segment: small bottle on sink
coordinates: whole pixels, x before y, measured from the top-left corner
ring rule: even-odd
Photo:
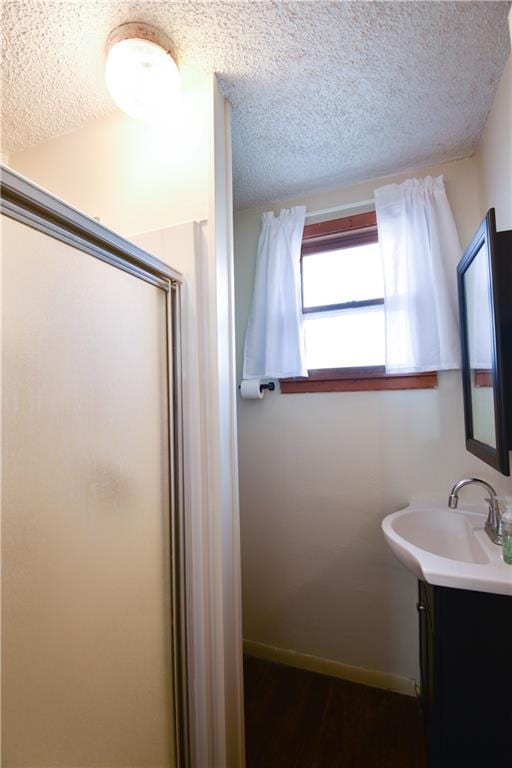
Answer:
[[[512,565],[512,497],[508,497],[501,500],[502,514],[502,525],[503,541],[502,545],[503,551],[503,559],[505,563]]]

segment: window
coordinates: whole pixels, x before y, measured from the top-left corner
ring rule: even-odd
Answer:
[[[337,222],[311,226],[303,241],[302,260],[302,294],[308,368],[313,369],[383,366],[385,350],[384,327],[384,288],[375,217],[373,213],[341,220],[349,225],[358,226],[359,230],[349,229],[344,232],[331,232]]]
[[[368,212],[331,221],[308,225],[304,229],[301,262],[302,290],[302,307],[304,316],[306,351],[309,373],[309,379],[290,379],[281,382],[281,391],[285,393],[341,390],[427,388],[437,386],[437,374],[385,375],[384,289],[375,212]]]

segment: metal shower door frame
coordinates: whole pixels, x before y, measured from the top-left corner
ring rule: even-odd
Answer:
[[[98,222],[75,209],[32,182],[4,166],[0,166],[0,213],[65,243],[153,285],[166,292],[166,328],[169,477],[171,586],[172,672],[174,715],[173,727],[177,768],[189,768],[190,764],[187,638],[184,505],[183,500],[183,438],[181,288],[183,280],[181,274]]]

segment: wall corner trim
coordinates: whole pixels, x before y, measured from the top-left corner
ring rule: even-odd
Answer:
[[[389,690],[397,693],[414,697],[417,695],[417,684],[415,680],[395,674],[367,669],[320,657],[280,648],[249,640],[244,640],[244,653],[249,656],[294,667],[364,685],[377,688]]]

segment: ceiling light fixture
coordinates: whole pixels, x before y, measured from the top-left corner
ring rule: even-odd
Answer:
[[[132,22],[121,25],[112,31],[107,40],[107,54],[105,74],[108,89],[116,105],[133,118],[150,122],[171,117],[179,99],[180,83],[179,71],[171,51],[170,41],[159,29],[143,23]]]

